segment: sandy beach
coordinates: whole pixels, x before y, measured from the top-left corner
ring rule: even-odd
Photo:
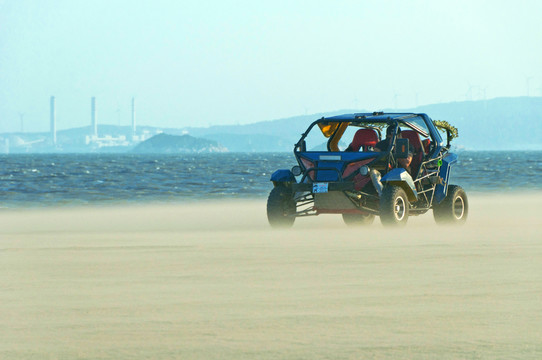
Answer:
[[[340,216],[330,215],[299,219],[291,230],[272,230],[267,223],[264,200],[147,205],[123,207],[89,207],[0,211],[0,359],[538,359],[542,358],[542,230],[540,212],[542,193],[511,195],[470,195],[470,219],[463,228],[438,227],[430,213],[410,219],[406,229],[399,231],[384,230],[378,219],[368,228],[345,227]]]

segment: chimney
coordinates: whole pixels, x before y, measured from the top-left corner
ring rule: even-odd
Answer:
[[[93,138],[98,136],[97,124],[96,113],[96,99],[97,98],[93,97],[91,99],[91,128]]]
[[[55,97],[51,95],[50,100],[50,129],[52,144],[55,145],[57,144],[56,133],[56,116],[55,101]]]

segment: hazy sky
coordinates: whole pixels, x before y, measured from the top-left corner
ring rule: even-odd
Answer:
[[[45,131],[49,129],[49,97],[55,95],[57,107],[57,127],[61,129],[88,125],[90,121],[90,98],[96,95],[99,123],[130,125],[130,100],[136,98],[138,124],[175,127],[244,123],[349,108],[375,110],[394,107],[405,108],[432,103],[507,96],[542,96],[542,1],[478,1],[474,0],[458,1],[371,1],[307,1],[97,0],[0,0],[0,132],[20,130],[22,113],[25,131]]]

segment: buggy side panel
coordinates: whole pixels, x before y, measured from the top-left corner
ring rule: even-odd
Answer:
[[[296,181],[295,177],[290,170],[286,169],[281,169],[276,171],[271,175],[271,179],[275,185],[278,183],[296,183]]]
[[[382,177],[381,181],[383,184],[387,184],[400,186],[404,190],[408,197],[409,201],[413,202],[417,200],[418,196],[413,179],[410,175],[405,169],[401,168],[395,168],[390,171]]]
[[[458,157],[455,153],[450,153],[442,159],[442,164],[440,168],[439,175],[441,182],[436,186],[435,191],[435,199],[439,204],[446,197],[447,193],[448,186],[448,182],[450,174],[451,166],[457,162]]]

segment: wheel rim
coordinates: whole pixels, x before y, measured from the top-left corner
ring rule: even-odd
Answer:
[[[461,196],[459,196],[455,199],[453,207],[453,213],[454,217],[458,220],[463,218],[465,209],[464,202]]]
[[[394,215],[396,219],[396,220],[401,221],[405,216],[406,209],[405,202],[403,198],[399,196],[399,197],[396,198],[394,205]]]

